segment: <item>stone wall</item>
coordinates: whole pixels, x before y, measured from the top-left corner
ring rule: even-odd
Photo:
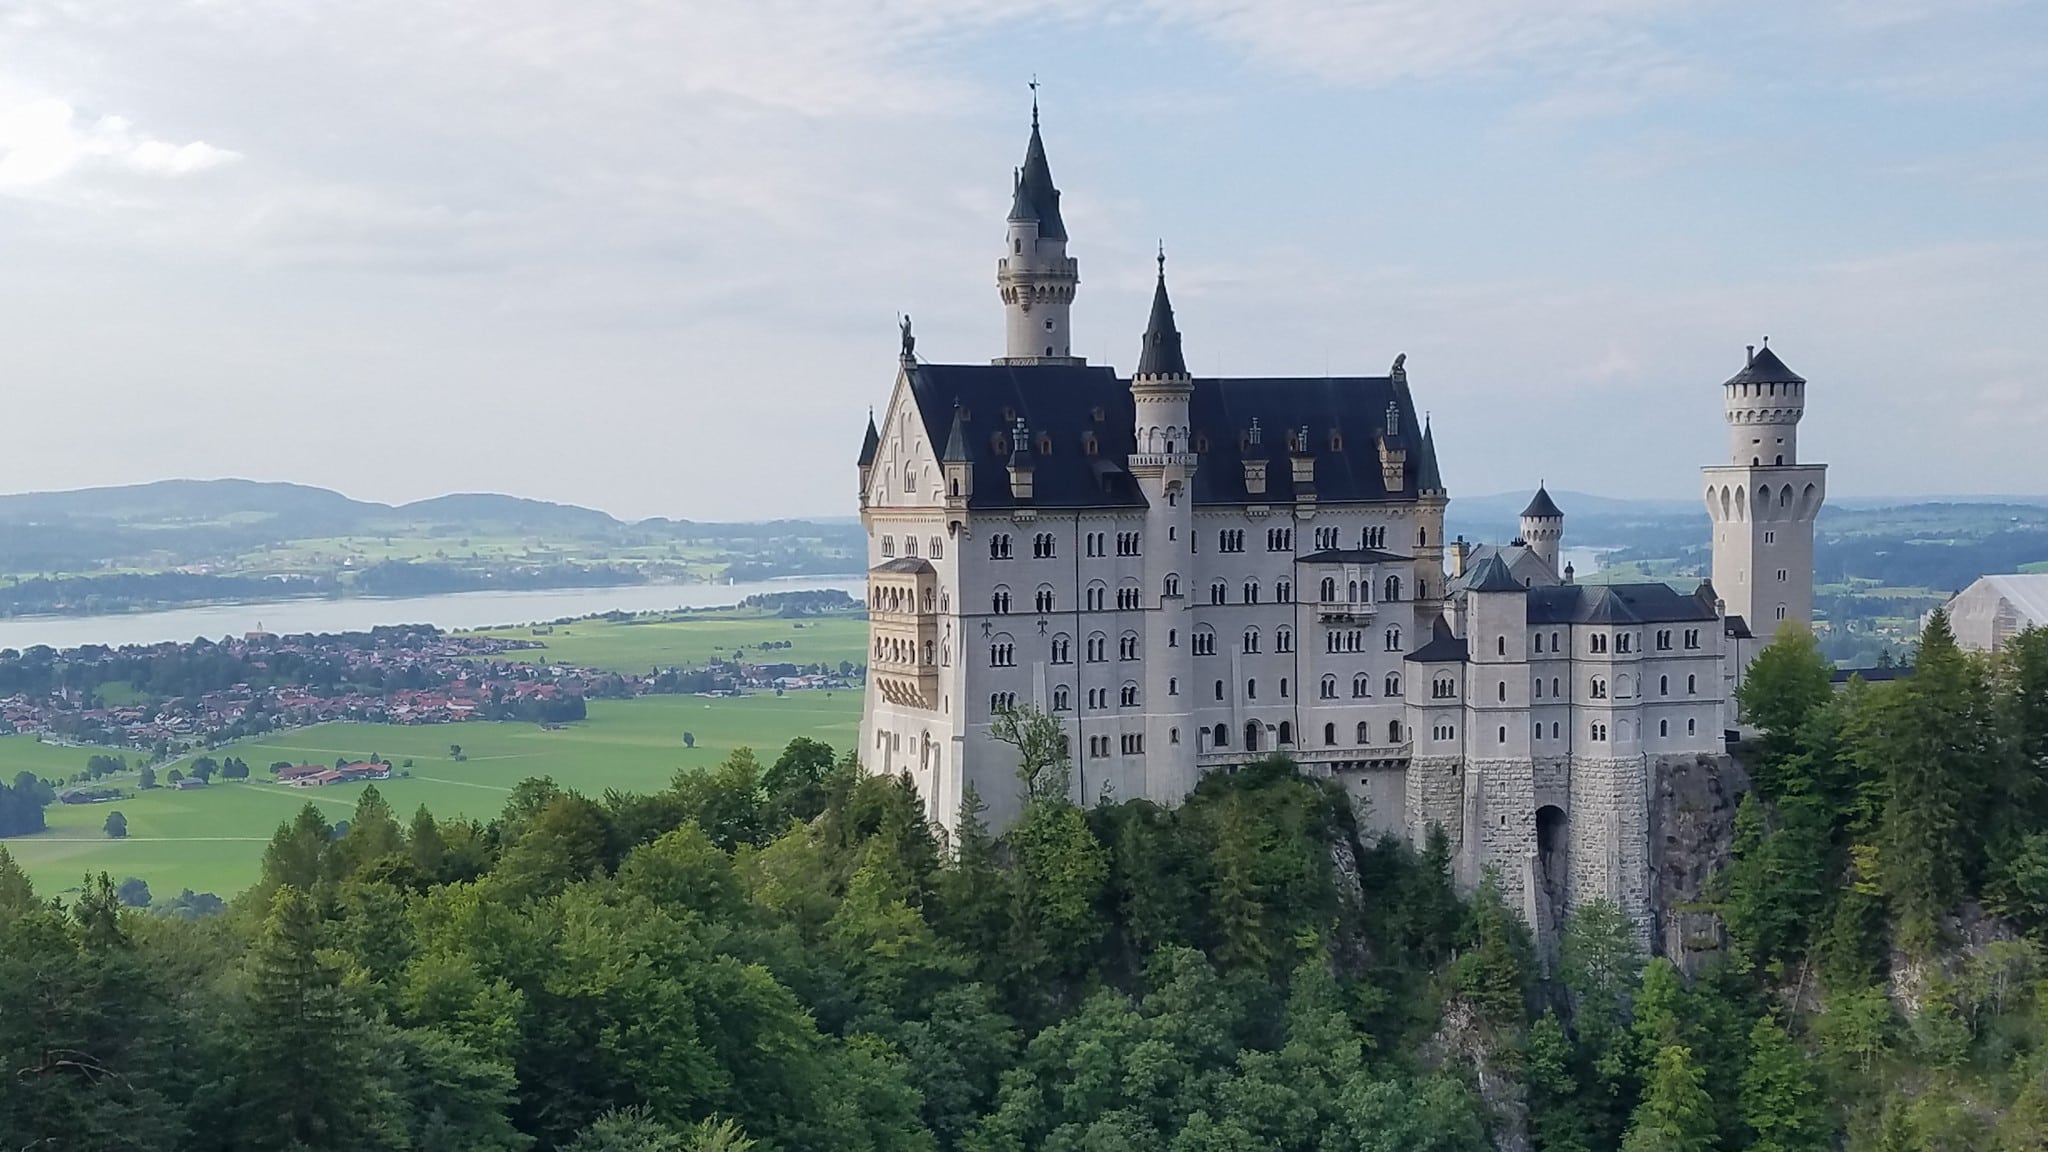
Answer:
[[[1638,941],[1647,948],[1653,935],[1653,918],[1650,894],[1650,863],[1647,762],[1643,757],[1604,758],[1574,757],[1571,764],[1568,822],[1566,906],[1573,909],[1603,898],[1616,904],[1635,924]]]
[[[1418,757],[1411,760],[1404,781],[1404,818],[1410,843],[1419,849],[1425,844],[1429,825],[1434,824],[1444,827],[1454,854],[1461,853],[1463,844],[1464,775],[1462,757]]]
[[[1407,770],[1396,768],[1344,768],[1333,773],[1350,798],[1362,843],[1369,845],[1387,836],[1402,837],[1408,834],[1410,823],[1407,811]]]
[[[1469,773],[1476,786],[1478,800],[1473,841],[1476,872],[1471,881],[1476,882],[1488,868],[1497,869],[1502,894],[1508,906],[1522,913],[1532,924],[1536,922],[1530,872],[1536,849],[1534,785],[1529,761],[1508,759],[1483,759],[1472,762]]]
[[[1534,794],[1534,805],[1539,808],[1548,805],[1554,805],[1569,812],[1570,758],[1565,756],[1537,757],[1533,762]]]

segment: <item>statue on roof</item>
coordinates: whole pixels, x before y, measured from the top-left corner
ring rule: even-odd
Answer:
[[[912,329],[912,320],[910,315],[906,313],[901,315],[899,322],[901,343],[901,356],[905,359],[913,359],[915,340]]]
[[[1405,379],[1405,353],[1398,353],[1394,360],[1390,372],[1390,377],[1397,379]]]

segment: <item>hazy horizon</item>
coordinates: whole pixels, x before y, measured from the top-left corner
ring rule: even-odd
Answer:
[[[1688,499],[1725,451],[1719,385],[1763,336],[1811,384],[1801,452],[1830,466],[1830,494],[2040,489],[2048,406],[2048,110],[2048,8],[1982,0],[1784,6],[1756,0],[1053,1],[1026,9],[979,0],[706,0],[672,7],[408,0],[289,9],[242,0],[146,5],[19,0],[0,7],[0,288],[12,450],[0,459],[0,489],[53,490],[192,474],[303,482],[390,504],[465,490],[509,492],[639,517],[724,520],[851,514],[862,421],[889,396],[901,310],[932,360],[981,362],[1001,351],[994,267],[1037,74],[1049,153],[1083,280],[1073,313],[1075,352],[1129,370],[1162,237],[1189,360],[1198,376],[1382,374],[1398,352],[1434,424],[1451,492],[1562,488]]]

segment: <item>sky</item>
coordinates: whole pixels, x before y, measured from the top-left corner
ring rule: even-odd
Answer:
[[[2048,11],[2038,0],[814,0],[0,0],[0,491],[45,490],[186,476],[298,481],[390,503],[458,491],[498,491],[642,516],[730,519],[852,514],[863,419],[889,397],[903,311],[927,359],[980,362],[1003,350],[994,271],[1037,76],[1048,151],[1082,280],[1073,315],[1075,353],[1129,370],[1146,317],[1156,244],[1162,241],[1188,360],[1198,375],[1383,374],[1398,352],[1435,428],[1451,496],[1552,487],[1684,499],[1726,452],[1718,386],[1762,337],[1811,383],[1801,448],[1842,496],[2048,492]]]

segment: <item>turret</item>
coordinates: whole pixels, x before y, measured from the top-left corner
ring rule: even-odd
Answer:
[[[1033,496],[1033,452],[1028,429],[1024,418],[1018,417],[1011,433],[1011,450],[1007,465],[1007,470],[1013,498],[1018,505],[1027,506],[1031,504]]]
[[[1520,517],[1520,537],[1529,550],[1543,560],[1553,578],[1559,574],[1558,563],[1563,533],[1563,514],[1548,493],[1546,487],[1539,483],[1539,489]]]
[[[1142,339],[1141,354],[1130,384],[1134,400],[1134,439],[1140,456],[1176,457],[1190,454],[1189,405],[1193,389],[1164,276],[1164,250],[1158,255],[1158,273],[1147,329]]]
[[[1040,131],[1038,107],[1034,96],[1031,131],[1024,163],[1013,176],[1013,201],[1007,221],[1006,253],[998,265],[997,285],[1005,308],[1006,350],[999,363],[1080,363],[1071,355],[1070,308],[1078,283],[1078,263],[1066,255],[1067,235],[1059,208],[1060,193],[1053,183]]]
[[[879,451],[879,433],[871,408],[863,443],[858,460],[860,491],[860,500],[863,506],[867,503],[873,466]]]
[[[1797,464],[1796,438],[1797,426],[1803,416],[1805,379],[1790,370],[1770,348],[1767,336],[1761,349],[1750,345],[1746,367],[1724,383],[1724,413],[1730,429],[1731,464],[1735,466],[1789,466]]]

